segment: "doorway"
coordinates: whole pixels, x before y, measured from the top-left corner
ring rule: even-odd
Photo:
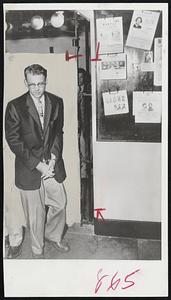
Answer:
[[[78,57],[77,63],[78,79],[77,109],[78,113],[78,141],[80,164],[80,201],[81,225],[86,224],[93,224],[94,216],[94,210],[93,187],[93,164],[92,141],[92,99],[91,88],[90,57],[90,22],[85,18],[77,14],[77,19],[75,23],[75,33],[76,49],[77,55],[82,54],[84,58]],[[84,44],[84,53],[80,52],[80,34]],[[82,49],[83,52],[83,46]]]

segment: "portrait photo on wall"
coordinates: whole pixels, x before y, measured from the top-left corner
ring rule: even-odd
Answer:
[[[142,27],[141,23],[142,24],[143,23],[143,19],[141,17],[137,17],[135,20],[135,22],[133,26],[134,28],[141,29]]]

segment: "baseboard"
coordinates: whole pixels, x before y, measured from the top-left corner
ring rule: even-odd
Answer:
[[[161,240],[161,223],[159,222],[138,221],[122,220],[113,220],[105,219],[105,221],[95,219],[94,222],[94,228],[95,234],[99,235],[110,236],[121,237],[147,239],[152,239]]]

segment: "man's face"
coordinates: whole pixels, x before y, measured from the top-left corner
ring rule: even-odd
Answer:
[[[25,80],[25,83],[27,87],[30,94],[34,97],[40,99],[44,93],[46,86],[46,80],[44,75],[42,74],[36,75],[29,73],[27,75],[27,80]]]
[[[84,77],[83,73],[79,73],[78,76],[78,85],[80,86],[84,84]]]

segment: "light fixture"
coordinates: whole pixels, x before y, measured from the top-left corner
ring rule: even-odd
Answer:
[[[8,27],[7,23],[8,22],[4,21],[4,30],[6,31]]]
[[[11,31],[13,29],[13,25],[11,23],[7,23],[5,20],[4,25],[4,30],[7,32]]]
[[[42,17],[37,15],[35,17],[34,15],[31,19],[31,25],[33,29],[38,30],[42,29],[44,25],[44,21]]]
[[[50,21],[52,26],[56,28],[57,28],[61,27],[64,23],[64,14],[63,16],[64,11],[57,11],[59,12],[55,12],[51,17],[51,20]]]

